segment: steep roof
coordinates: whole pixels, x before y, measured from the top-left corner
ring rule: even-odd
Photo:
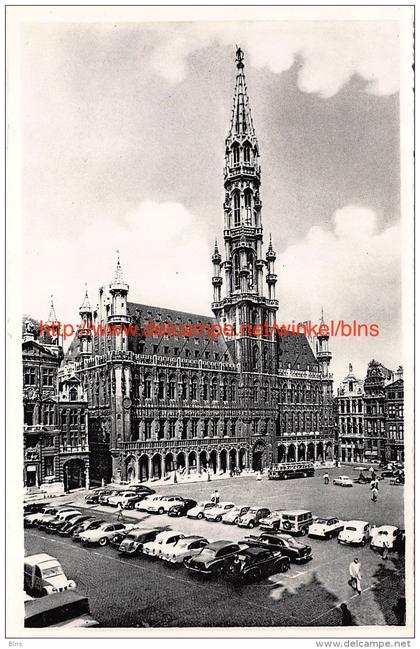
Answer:
[[[308,369],[313,372],[320,371],[319,365],[309,342],[303,333],[298,335],[278,336],[277,340],[279,363],[279,368],[287,369],[290,362],[290,369],[300,370],[303,371]]]

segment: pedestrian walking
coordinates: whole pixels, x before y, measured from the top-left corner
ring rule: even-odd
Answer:
[[[391,541],[387,539],[384,540],[384,541],[382,553],[382,559],[385,560],[387,559],[388,555],[390,549],[392,549],[393,545]]]
[[[220,500],[220,496],[218,490],[216,489],[213,493],[211,497],[211,501],[215,504],[217,505],[218,504]]]
[[[361,566],[357,557],[349,564],[349,570],[350,578],[349,585],[361,595],[362,590],[361,585],[362,576],[361,573]]]
[[[340,606],[340,608],[342,612],[342,626],[352,626],[353,624],[353,619],[352,615],[347,606],[344,602]]]
[[[375,502],[377,501],[378,491],[376,487],[373,487],[372,492],[372,501]]]
[[[117,508],[118,512],[117,519],[118,521],[123,520],[124,520],[123,509],[122,503],[120,502],[118,502]]]
[[[325,485],[328,485],[329,483],[329,474],[327,473],[326,472],[323,476],[323,480]]]

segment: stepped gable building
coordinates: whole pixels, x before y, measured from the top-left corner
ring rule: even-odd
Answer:
[[[320,335],[313,350],[305,336],[253,335],[254,330],[240,325],[274,324],[278,308],[275,292],[277,278],[274,268],[276,256],[271,239],[264,255],[260,191],[261,175],[258,143],[252,119],[244,73],[243,52],[238,48],[236,55],[236,81],[230,129],[225,143],[223,248],[215,244],[213,256],[213,318],[128,301],[129,288],[118,260],[114,279],[108,288],[100,288],[98,306],[93,310],[86,295],[79,314],[86,323],[118,325],[157,323],[225,323],[235,327],[236,337],[212,340],[204,336],[92,336],[86,328],[74,340],[64,360],[73,367],[87,399],[91,481],[98,483],[102,478],[126,481],[161,477],[175,469],[225,471],[238,467],[258,470],[278,461],[332,459],[335,455],[332,410],[332,375],[328,372],[331,359],[328,335]]]
[[[400,366],[394,376],[394,380],[386,385],[384,389],[385,393],[385,460],[392,461],[404,462],[404,391],[403,368]]]

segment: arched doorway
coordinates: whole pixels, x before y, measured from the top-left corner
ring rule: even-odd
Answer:
[[[315,459],[315,446],[312,442],[308,444],[307,451],[307,460],[310,461],[314,461]]]
[[[241,448],[239,452],[239,467],[242,471],[245,467],[246,469],[246,453],[245,449]]]
[[[319,442],[317,446],[317,460],[319,461],[323,461],[324,459],[324,450],[323,443],[321,442]]]
[[[203,450],[202,452],[201,450],[199,457],[201,469],[207,469],[207,452]]]
[[[131,483],[135,481],[136,479],[136,460],[133,456],[129,456],[125,461],[125,470],[126,480]]]
[[[285,462],[286,458],[286,449],[285,445],[281,444],[278,448],[277,455],[277,460],[280,464],[281,463]]]
[[[79,459],[70,459],[63,465],[64,483],[65,489],[75,489],[80,488],[85,486],[86,479],[85,472],[85,466],[83,460]]]
[[[189,469],[196,469],[197,467],[197,458],[196,453],[195,451],[191,451],[188,456],[188,459]]]
[[[333,449],[332,444],[331,442],[327,442],[325,452],[325,459],[329,461],[333,460]],[[352,458],[352,460],[355,460],[355,458]]]
[[[305,446],[303,443],[299,445],[298,450],[298,461],[305,461],[306,457],[305,459],[306,451]]]
[[[214,473],[216,473],[217,467],[217,452],[214,450],[213,449],[210,453],[210,455],[209,464],[213,470]]]
[[[139,460],[139,477],[141,482],[146,481],[149,479],[149,459],[147,455],[142,455]]]
[[[287,461],[290,462],[295,462],[296,460],[296,449],[294,445],[292,443],[288,448],[287,457]]]
[[[226,472],[227,470],[227,452],[224,448],[220,453],[220,468],[222,472]]]
[[[176,460],[177,468],[178,469],[186,468],[185,467],[185,454],[182,452],[178,453]]]
[[[264,443],[260,441],[255,444],[253,448],[252,455],[252,469],[255,471],[262,471],[263,467],[263,460],[265,449]]]
[[[229,462],[230,470],[234,470],[236,467],[236,462],[237,454],[235,449],[231,449],[229,452]]]
[[[153,456],[152,461],[152,477],[160,479],[162,477],[161,472],[161,454],[157,454]]]
[[[175,468],[174,463],[174,458],[172,453],[167,453],[165,456],[165,472],[170,472],[174,471]]]

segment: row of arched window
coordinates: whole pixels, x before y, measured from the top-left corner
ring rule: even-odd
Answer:
[[[183,420],[180,422],[174,419],[163,420],[159,420],[158,425],[157,436],[157,440],[178,438],[177,429],[180,439],[209,438],[218,437],[235,437],[237,433],[238,419],[226,420],[215,420],[207,419],[201,420],[194,418],[195,419]],[[135,441],[139,439],[142,441],[152,439],[153,429],[153,419],[146,419],[144,422],[144,430],[133,433],[132,438]]]
[[[233,142],[231,149],[231,158],[230,162],[234,165],[238,165],[242,162],[246,164],[254,163],[254,154],[252,146],[250,142],[246,141],[241,147],[238,142]],[[242,161],[241,158],[241,152],[242,154]]]
[[[286,384],[282,384],[280,392],[281,400],[282,403],[310,403],[314,404],[321,403],[321,388],[318,386],[311,386],[297,385],[292,384],[289,388]]]
[[[156,396],[158,400],[173,399],[179,399],[193,401],[236,401],[237,397],[237,385],[236,380],[230,380],[224,379],[220,382],[218,378],[209,379],[206,376],[200,384],[198,376],[192,376],[190,380],[186,375],[182,376],[179,384],[174,374],[167,379],[165,375],[159,375],[156,385],[150,375],[146,375],[143,386],[139,391],[139,396],[149,400]]]
[[[277,434],[281,435],[285,432],[306,432],[320,430],[321,416],[319,413],[297,413],[295,414],[287,413],[280,416],[280,429]]]

